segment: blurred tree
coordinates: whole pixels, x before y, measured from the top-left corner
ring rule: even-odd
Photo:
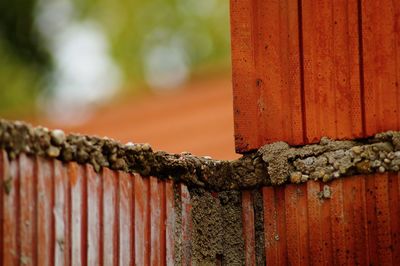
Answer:
[[[34,111],[34,100],[37,96],[41,87],[41,78],[51,66],[51,58],[39,36],[34,26],[34,16],[36,0],[16,0],[12,1],[0,0],[0,87],[0,113],[13,117],[17,117],[22,114],[31,113]]]
[[[151,75],[161,79],[166,69],[168,74],[181,72],[186,76],[191,73],[205,69],[229,69],[230,64],[229,17],[229,0],[148,0],[144,1],[128,0],[115,1],[111,0],[16,0],[10,1],[0,0],[0,115],[7,111],[32,113],[36,98],[45,87],[45,78],[55,73],[56,58],[53,51],[59,48],[44,34],[42,28],[37,29],[38,8],[55,3],[67,3],[73,6],[69,23],[66,27],[83,25],[87,22],[93,23],[99,27],[107,39],[111,54],[122,72],[126,89],[141,88]],[[57,28],[57,33],[62,33],[68,28]],[[57,20],[57,12],[55,24],[59,24]]]
[[[34,25],[34,17],[36,2],[36,0],[14,0],[12,1],[0,0],[0,36],[4,43],[3,45],[8,45],[9,51],[27,63],[39,68],[48,68],[51,60],[49,54]]]
[[[159,46],[171,45],[179,48],[184,52],[186,63],[192,72],[200,69],[213,67],[226,69],[230,68],[230,42],[229,19],[229,0],[148,0],[144,1],[126,0],[115,1],[109,0],[74,0],[82,18],[93,18],[100,23],[110,40],[113,55],[121,67],[127,79],[136,82],[144,79],[146,68],[146,55]]]

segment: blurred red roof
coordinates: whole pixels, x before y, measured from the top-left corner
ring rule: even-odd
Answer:
[[[174,91],[148,95],[138,98],[130,97],[97,110],[93,117],[84,124],[79,126],[71,127],[46,122],[42,123],[51,128],[61,128],[68,132],[75,132],[85,134],[101,136],[107,136],[122,142],[150,143],[154,150],[163,150],[171,153],[190,152],[195,155],[203,156],[207,155],[217,159],[233,159],[239,157],[234,151],[233,115],[231,81],[229,76],[210,79],[194,81]]]

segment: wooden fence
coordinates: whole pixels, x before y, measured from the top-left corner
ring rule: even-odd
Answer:
[[[234,107],[236,150],[241,153],[256,149],[265,144],[277,141],[285,141],[294,145],[299,145],[318,142],[323,135],[336,139],[349,139],[370,136],[383,131],[400,129],[400,2],[388,0],[379,1],[345,0],[313,0],[283,1],[231,0],[231,21]]]
[[[400,75],[400,2],[387,0],[379,1],[314,1],[310,0],[282,1],[231,0],[233,77],[236,147],[237,151],[243,153],[257,149],[265,144],[282,140],[294,145],[300,145],[317,142],[323,135],[338,139],[349,139],[370,136],[383,130],[400,130],[400,92],[398,86]],[[0,260],[2,265],[203,265],[228,265],[225,250],[221,249],[205,261],[194,260],[199,229],[209,224],[194,219],[194,194],[186,185],[151,177],[147,178],[103,167],[101,173],[96,173],[91,166],[33,157],[22,154],[10,161],[4,151],[0,151],[0,176],[3,186],[0,190]],[[238,191],[240,195],[238,240],[235,247],[242,252],[239,265],[400,265],[400,182],[398,172],[335,179],[330,184],[311,180],[305,183]],[[223,192],[210,191],[211,197],[218,198]],[[223,233],[233,228],[224,226]]]
[[[231,0],[231,19],[234,107],[236,151],[242,153],[257,149],[265,144],[277,141],[285,141],[293,145],[301,145],[318,142],[323,135],[335,139],[350,139],[372,136],[378,132],[400,129],[400,2],[387,0],[380,1],[346,0],[312,0],[284,1]],[[326,184],[332,192],[330,199],[321,199],[316,196],[324,189],[325,184],[310,181],[302,185],[290,185],[280,188],[263,188],[264,206],[265,246],[267,265],[398,265],[400,250],[399,236],[400,230],[399,179],[397,174],[377,174],[373,176],[356,176]]]

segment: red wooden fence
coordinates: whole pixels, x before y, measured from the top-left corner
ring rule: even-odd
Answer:
[[[236,149],[240,152],[248,152],[270,142],[281,140],[297,145],[315,142],[325,135],[336,139],[369,136],[381,131],[400,129],[400,92],[398,86],[400,75],[400,4],[395,1],[313,0],[281,1],[231,0],[233,73]],[[0,151],[0,181],[3,186],[0,190],[0,265],[195,265],[193,258],[195,226],[204,226],[194,223],[193,195],[185,185],[152,177],[147,178],[105,168],[97,174],[91,166],[21,155],[10,161],[4,151]],[[280,187],[265,187],[252,191],[240,191],[240,241],[234,245],[242,245],[244,265],[358,265],[400,265],[400,182],[398,173],[369,175],[337,179],[327,184],[313,181],[298,185],[290,184]],[[226,265],[224,249],[211,260],[217,265]],[[211,193],[213,197],[218,197],[219,193]]]
[[[241,153],[249,152],[274,141],[285,141],[293,145],[301,145],[318,142],[321,137],[326,136],[336,139],[349,139],[370,136],[385,130],[400,130],[400,1],[327,0],[312,0],[284,1],[231,0],[231,22],[235,132],[236,150]],[[397,174],[379,174],[372,176],[359,176],[334,181],[327,185],[332,193],[329,199],[318,198],[325,184],[311,181],[301,185],[289,185],[278,188],[263,188],[265,242],[265,253],[268,265],[400,265],[400,247],[399,238],[400,228],[399,179]],[[244,225],[245,238],[253,240],[253,233]]]
[[[241,153],[256,149],[265,144],[282,140],[294,145],[316,142],[324,135],[333,138],[354,138],[373,135],[383,131],[400,129],[400,95],[399,91],[400,73],[400,2],[388,0],[380,1],[345,0],[312,0],[284,1],[231,0],[231,21],[234,107],[236,150]]]
[[[49,160],[38,157],[31,157],[21,154],[18,159],[9,161],[5,153],[0,151],[0,176],[3,186],[0,190],[0,251],[1,265],[173,265],[174,257],[174,237],[175,215],[174,190],[172,181],[161,181],[155,177],[146,178],[122,172],[115,172],[105,168],[100,174],[96,173],[90,165],[79,165],[75,163],[64,164],[57,160]],[[183,197],[187,197],[186,186],[180,185]],[[180,208],[185,212],[181,215],[186,217],[187,208]]]
[[[122,172],[114,172],[106,168],[100,173],[95,173],[91,165],[64,164],[59,161],[21,155],[15,160],[9,161],[2,151],[0,157],[0,176],[3,186],[0,192],[0,256],[2,265],[163,265],[192,265],[192,227],[191,196],[185,185],[174,186],[173,181],[161,181],[154,177],[146,178]],[[398,265],[400,261],[400,184],[399,174],[382,174],[374,176],[359,176],[336,180],[328,184],[311,181],[301,185],[289,185],[277,188],[267,187],[252,191],[243,191],[241,197],[244,250],[244,264],[249,265],[258,265],[266,263],[270,265],[340,265]],[[222,253],[221,257],[215,258],[216,265],[225,265]],[[324,197],[320,194],[327,186],[330,193],[329,197]],[[175,223],[178,216],[181,222]]]

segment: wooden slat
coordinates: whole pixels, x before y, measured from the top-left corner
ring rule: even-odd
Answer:
[[[307,184],[307,197],[308,203],[307,207],[308,215],[308,225],[312,230],[309,235],[309,251],[313,254],[310,258],[310,265],[324,265],[325,261],[323,250],[324,249],[323,242],[322,228],[321,213],[321,207],[322,203],[318,196],[320,189],[320,185],[318,182],[310,181]]]
[[[325,200],[321,207],[321,216],[322,228],[323,244],[324,250],[323,248],[323,253],[325,257],[325,262],[329,265],[333,265],[333,250],[332,245],[333,247],[331,220],[331,202],[329,199]],[[324,185],[320,184],[320,191],[323,191],[323,186]]]
[[[34,244],[35,227],[36,223],[35,218],[35,209],[36,199],[35,201],[34,177],[36,173],[33,161],[25,155],[21,154],[18,161],[19,173],[19,210],[17,218],[18,223],[17,225],[17,256],[20,263],[25,264],[30,264],[34,263],[35,255]]]
[[[71,261],[72,265],[77,265],[77,266],[86,264],[87,247],[86,236],[87,225],[85,220],[87,215],[86,210],[87,209],[85,205],[86,201],[85,186],[85,170],[83,166],[72,163],[68,163],[68,172],[71,189]]]
[[[369,258],[368,264],[377,265],[379,264],[378,257],[377,248],[377,240],[378,242],[376,231],[377,233],[377,219],[375,211],[376,207],[375,184],[375,176],[366,179],[366,198],[365,196],[366,208],[367,226],[368,246],[368,260]]]
[[[235,138],[237,151],[242,152],[257,148],[263,144],[283,139],[292,144],[301,144],[303,140],[301,81],[300,65],[299,22],[297,1],[257,1],[253,0],[245,1],[239,1],[231,0],[231,13],[232,51],[235,121]]]
[[[332,195],[330,201],[331,212],[330,215],[330,225],[332,232],[331,236],[332,240],[333,258],[333,265],[342,265],[346,263],[346,245],[345,236],[346,238],[345,229],[345,219],[343,209],[343,200],[344,202],[343,193],[343,180],[339,179],[329,185]]]
[[[264,215],[265,244],[265,249],[266,259],[267,265],[287,265],[286,245],[285,222],[285,218],[284,191],[283,189],[268,187],[264,187],[262,190],[263,195]]]
[[[150,233],[151,237],[150,241],[151,257],[150,261],[151,265],[165,265],[165,248],[166,250],[165,241],[165,222],[164,224],[165,216],[165,193],[164,189],[163,182],[155,177],[150,177],[150,226],[151,224]]]
[[[400,190],[399,173],[390,173],[388,182],[389,190],[389,203],[390,217],[391,237],[393,250],[392,251],[392,261],[393,265],[400,265],[400,203],[399,205],[400,199]]]
[[[176,215],[174,203],[175,202],[174,195],[173,183],[170,179],[165,182],[165,189],[166,211],[166,219],[165,223],[166,229],[166,265],[170,266],[174,266],[174,261],[175,249],[174,251],[175,241],[174,236],[176,219]]]
[[[161,197],[160,192],[158,188],[158,180],[154,177],[150,177],[150,237],[150,242],[151,256],[150,261],[151,265],[161,265],[161,259],[160,254],[162,247],[160,230],[161,228]]]
[[[246,101],[249,99],[258,99],[259,93],[256,87],[255,59],[255,45],[253,41],[256,38],[254,30],[255,24],[254,20],[255,14],[254,6],[252,1],[232,0],[230,3],[231,17],[232,54],[233,74],[232,79],[234,88],[238,88],[234,92],[233,101],[235,108],[234,116],[235,120],[234,126],[235,128],[235,133],[236,151],[243,151],[256,148],[260,144],[258,123],[259,119],[257,106],[252,102]]]
[[[134,265],[134,232],[133,203],[134,205],[133,190],[134,176],[123,172],[119,172],[119,238],[119,265]]]
[[[70,207],[71,209],[70,200],[70,191],[69,182],[66,169],[60,161],[54,161],[54,181],[55,189],[54,208],[53,213],[55,221],[55,238],[56,242],[55,247],[55,265],[70,265],[71,239],[71,224]]]
[[[135,265],[150,265],[150,235],[149,196],[149,179],[143,178],[139,175],[135,175],[134,193],[135,199],[134,217],[135,221]]]
[[[255,234],[254,211],[254,206],[251,191],[242,191],[242,215],[243,233],[245,248],[245,265],[256,265],[255,248]]]
[[[342,138],[353,138],[362,136],[362,125],[360,91],[358,39],[358,26],[357,0],[322,1],[302,0],[302,26],[304,58],[304,109],[306,133],[306,143],[319,141],[322,136]]]
[[[393,265],[392,258],[392,250],[393,248],[391,238],[391,233],[389,196],[388,194],[389,190],[388,185],[388,174],[383,174],[375,176],[375,186],[376,208],[375,213],[377,220],[377,231],[374,233],[377,234],[378,244],[377,242],[378,248],[377,250],[379,262],[382,265]]]
[[[191,265],[191,231],[192,231],[191,212],[192,206],[191,201],[190,194],[186,185],[180,184],[180,193],[182,205],[182,232],[182,252],[181,256],[182,260],[182,265]]]
[[[18,165],[20,173],[19,178],[19,199],[18,203],[19,211],[17,235],[17,254],[19,262],[22,264],[32,265],[36,259],[35,249],[36,243],[35,233],[36,235],[35,220],[36,205],[35,198],[35,192],[34,184],[36,180],[36,174],[34,162],[31,158],[28,158],[25,154],[21,154],[19,158],[19,165]]]
[[[100,199],[102,190],[102,178],[96,173],[91,165],[86,165],[87,183],[87,190],[88,212],[88,248],[88,265],[99,265],[102,254],[100,243],[103,241],[101,232],[100,228],[101,222],[101,203]]]
[[[378,132],[389,130],[399,130],[399,100],[400,96],[399,89],[399,63],[400,65],[399,56],[400,51],[396,50],[398,46],[400,33],[398,13],[400,12],[398,1],[386,0],[380,1],[362,1],[362,31],[364,86],[364,103],[365,125],[366,135],[370,136]]]
[[[19,211],[18,208],[18,179],[19,171],[18,162],[15,160],[8,162],[5,157],[5,162],[4,167],[5,175],[3,179],[3,185],[2,189],[4,190],[3,197],[3,220],[2,224],[3,238],[3,265],[17,265],[19,262],[17,256],[17,216]]]
[[[345,219],[345,232],[346,254],[346,263],[349,265],[366,265],[368,256],[366,256],[365,251],[367,248],[366,230],[365,199],[365,195],[364,176],[356,176],[354,177],[343,180],[343,194],[344,200],[343,204]]]
[[[118,204],[118,200],[117,173],[107,168],[104,168],[102,177],[103,179],[103,207],[102,205],[103,213],[102,221],[103,227],[103,261],[104,265],[117,265],[118,261],[118,237],[119,233],[117,220],[118,218],[118,213],[117,208]]]
[[[54,217],[53,213],[54,205],[54,161],[47,160],[42,158],[36,158],[37,172],[37,195],[36,193],[37,206],[37,265],[54,265],[55,231]]]
[[[291,144],[301,144],[303,140],[303,134],[301,97],[301,92],[299,42],[299,22],[297,1],[249,1],[253,3],[254,19],[253,33],[254,35],[253,42],[255,46],[255,57],[254,64],[256,68],[256,81],[252,83],[259,92],[259,96],[256,102],[251,101],[242,97],[242,101],[248,102],[249,104],[256,105],[258,109],[259,121],[258,125],[261,143],[257,143],[260,145],[284,139]],[[250,118],[250,123],[256,122]],[[256,134],[256,132],[252,132],[249,134]]]
[[[308,236],[307,215],[306,192],[303,186],[292,185],[288,185],[285,189],[285,198],[286,224],[286,230],[288,261],[289,264],[298,265],[302,263],[308,264]]]

